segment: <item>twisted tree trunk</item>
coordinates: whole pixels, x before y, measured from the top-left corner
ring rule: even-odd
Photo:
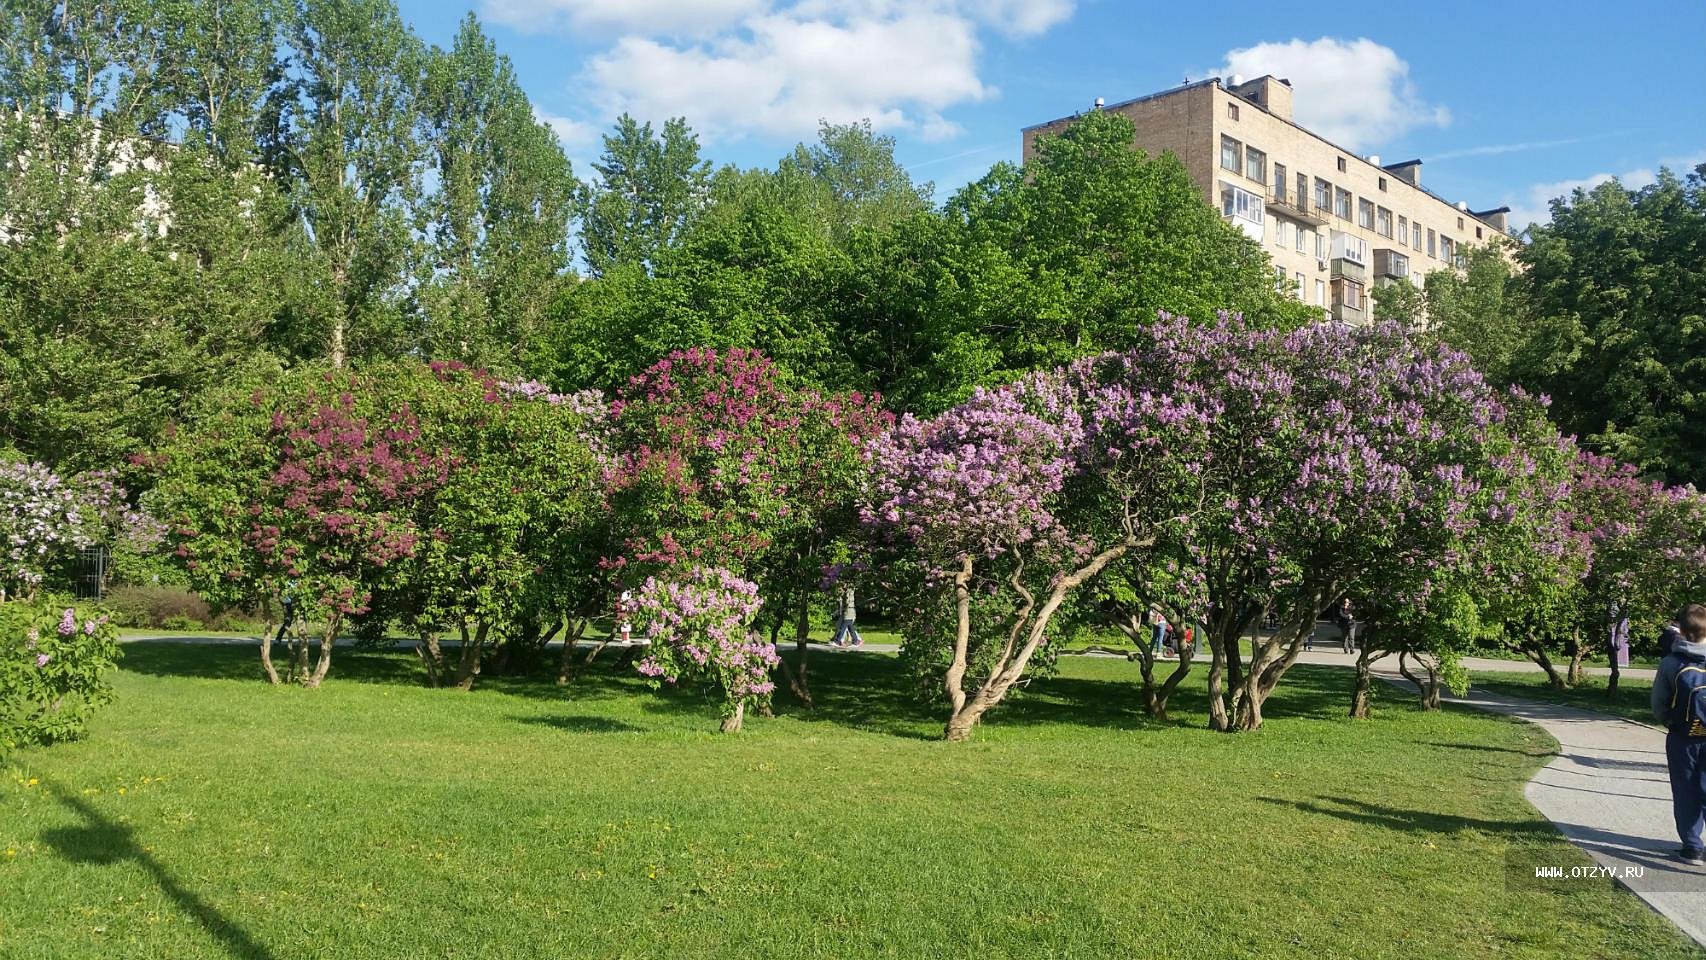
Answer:
[[[1022,587],[1018,589],[1025,602],[1014,622],[1005,645],[987,677],[973,696],[965,699],[956,676],[950,688],[950,697],[959,692],[961,703],[951,715],[945,729],[945,738],[950,741],[966,740],[985,712],[1002,701],[1013,685],[1021,679],[1029,661],[1044,641],[1051,618],[1071,592],[1132,549],[1154,543],[1152,538],[1140,539],[1129,537],[1094,556],[1083,566],[1055,582],[1042,606],[1033,615],[1031,598]],[[955,580],[961,620],[956,636],[955,662],[960,677],[965,671],[965,650],[969,636],[969,580],[972,567],[968,556]],[[1023,646],[1015,647],[1021,634],[1025,637]],[[1013,581],[1018,586],[1020,573],[1014,572]]]
[[[444,664],[442,650],[438,637],[430,630],[422,631],[422,636],[415,649],[427,672],[428,686],[440,687],[444,673]]]
[[[741,703],[736,705],[733,713],[723,719],[720,728],[721,733],[733,733],[740,732],[743,728],[745,705]]]
[[[572,658],[578,642],[582,638],[590,618],[580,617],[572,619],[572,624],[563,641],[556,684],[560,686],[565,685],[573,678],[573,663]]]
[[[459,654],[459,662],[455,685],[458,690],[467,691],[471,689],[475,678],[481,671],[481,661],[483,649],[490,626],[489,622],[482,621],[478,625],[471,641],[465,622],[461,627],[462,644]]]
[[[814,709],[814,704],[810,693],[808,680],[809,632],[809,594],[802,590],[796,609],[795,629],[796,663],[793,667],[780,655],[778,659],[782,672],[793,694],[808,709]],[[779,617],[772,631],[772,644],[776,641],[782,621]]]
[[[341,625],[341,617],[333,616],[321,638],[319,653],[312,672],[303,683],[306,687],[317,688],[329,673],[336,639]],[[305,642],[300,649],[301,664],[306,668],[307,646]]]
[[[1355,719],[1368,719],[1371,715],[1372,672],[1372,662],[1371,649],[1373,645],[1368,637],[1364,637],[1355,666],[1355,675],[1351,705],[1349,716]]]

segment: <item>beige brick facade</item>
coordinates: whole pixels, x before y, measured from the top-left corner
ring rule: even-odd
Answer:
[[[1490,243],[1505,236],[1505,209],[1471,212],[1420,187],[1420,160],[1385,165],[1337,146],[1291,121],[1292,90],[1287,82],[1270,76],[1227,88],[1216,78],[1102,108],[1129,117],[1136,126],[1135,146],[1151,154],[1175,153],[1206,198],[1268,253],[1286,290],[1336,318],[1359,324],[1372,318],[1370,288],[1406,276],[1419,284],[1425,272],[1453,267],[1465,247]],[[1023,156],[1030,160],[1038,137],[1060,132],[1077,119],[1068,117],[1024,129]]]

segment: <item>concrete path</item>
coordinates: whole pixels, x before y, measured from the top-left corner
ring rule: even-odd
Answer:
[[[1584,710],[1493,695],[1472,689],[1466,698],[1445,698],[1450,702],[1516,717],[1542,727],[1560,743],[1560,754],[1534,776],[1525,789],[1525,797],[1570,840],[1590,855],[1603,871],[1588,877],[1572,876],[1569,866],[1522,861],[1506,863],[1508,883],[1558,884],[1603,882],[1607,877],[1631,890],[1695,941],[1706,947],[1706,868],[1684,865],[1671,855],[1680,847],[1673,820],[1664,746],[1665,734],[1660,728]],[[1552,866],[1561,867],[1563,876],[1536,876]],[[1413,690],[1403,679],[1382,673],[1383,678]]]

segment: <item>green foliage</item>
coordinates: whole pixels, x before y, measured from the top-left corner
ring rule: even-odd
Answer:
[[[117,629],[106,614],[63,598],[43,594],[31,600],[0,601],[0,759],[20,746],[76,739],[82,735],[93,712],[113,700],[108,674],[118,656]]]
[[[422,95],[422,132],[437,190],[421,198],[416,215],[429,248],[420,265],[420,328],[411,339],[426,356],[459,359],[496,371],[515,372],[533,368],[546,314],[568,265],[568,233],[578,185],[551,129],[537,120],[507,58],[500,56],[471,14],[463,21],[450,52],[434,49],[427,54]]]
[[[1577,433],[1601,452],[1677,482],[1706,482],[1706,356],[1706,260],[1706,166],[1682,178],[1663,170],[1656,184],[1632,191],[1613,180],[1553,202],[1551,224],[1536,227],[1521,254],[1528,305],[1540,328],[1529,336],[1528,352],[1545,360],[1522,374],[1528,388],[1549,391],[1557,400],[1553,411],[1566,431]]]
[[[1430,330],[1450,344],[1467,352],[1489,381],[1500,385],[1533,380],[1536,359],[1528,354],[1535,332],[1525,319],[1519,280],[1508,257],[1504,242],[1496,240],[1491,244],[1465,249],[1463,273],[1448,269],[1431,271],[1424,280],[1423,308]]]
[[[625,113],[617,120],[614,132],[605,136],[602,158],[591,165],[599,177],[586,191],[582,238],[583,255],[593,276],[601,276],[618,267],[653,268],[662,254],[679,240],[704,207],[711,164],[700,159],[698,139],[683,118],[670,119],[655,135],[650,123],[641,124]]]
[[[1371,294],[1374,306],[1373,315],[1376,320],[1396,322],[1408,329],[1419,329],[1427,316],[1427,307],[1424,292],[1407,279],[1401,279],[1388,283],[1378,284],[1373,287]]]
[[[927,323],[938,352],[923,392],[898,398],[902,406],[934,410],[963,398],[973,386],[1007,382],[1023,372],[1138,344],[1136,331],[1163,310],[1211,323],[1221,310],[1241,313],[1257,327],[1291,327],[1312,319],[1316,312],[1273,290],[1271,267],[1263,251],[1210,208],[1176,156],[1151,158],[1132,148],[1132,121],[1115,113],[1090,113],[1059,135],[1038,138],[1035,157],[1022,169],[1004,163],[953,196],[945,213],[959,234],[946,262],[954,280],[947,304]]]
[[[441,485],[406,506],[412,527],[423,532],[421,544],[406,562],[395,600],[418,635],[457,627],[477,630],[483,640],[489,629],[555,622],[571,612],[585,617],[599,595],[597,569],[607,517],[602,479],[603,461],[594,443],[602,443],[603,403],[573,403],[570,398],[523,391],[480,374],[435,364],[435,369],[407,372],[396,388],[419,415],[425,444],[454,453],[454,462]]]

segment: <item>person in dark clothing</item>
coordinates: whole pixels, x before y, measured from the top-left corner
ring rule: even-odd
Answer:
[[[1335,612],[1335,624],[1341,628],[1343,653],[1356,653],[1355,640],[1355,632],[1356,624],[1350,599],[1344,598]]]
[[[1667,727],[1666,749],[1675,820],[1682,846],[1677,855],[1683,862],[1696,865],[1706,863],[1706,851],[1701,834],[1706,825],[1706,606],[1691,604],[1677,616],[1678,637],[1656,671],[1650,704],[1653,716]]]

